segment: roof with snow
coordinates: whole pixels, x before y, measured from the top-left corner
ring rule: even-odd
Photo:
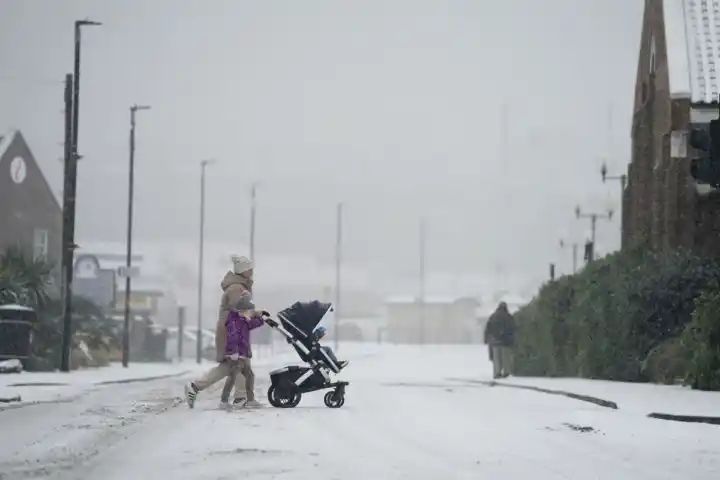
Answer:
[[[0,158],[3,157],[7,149],[12,142],[16,131],[12,131],[4,135],[0,135]]]
[[[717,70],[720,66],[720,3],[716,0],[663,0],[663,7],[671,98],[688,98],[694,103],[710,103],[717,101],[720,90],[720,81]]]
[[[451,304],[463,301],[468,301],[478,303],[477,299],[470,297],[464,297],[431,295],[426,297],[424,300],[424,304]],[[391,296],[385,299],[385,304],[414,304],[419,302],[418,296],[406,295],[399,295],[397,296]]]
[[[30,307],[24,305],[14,304],[6,304],[4,305],[0,305],[0,310],[25,311],[32,311],[34,310]]]

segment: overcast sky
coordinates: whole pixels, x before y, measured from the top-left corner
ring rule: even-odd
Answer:
[[[1,0],[0,5],[0,130],[20,128],[58,195],[62,187],[62,78],[72,70],[73,20],[89,17],[105,25],[84,30],[81,80],[80,153],[77,230],[79,239],[124,241],[126,221],[129,109],[132,103],[152,104],[150,112],[139,112],[136,165],[136,235],[142,240],[193,241],[197,238],[200,159],[216,158],[218,163],[207,170],[207,234],[211,241],[237,243],[242,254],[248,239],[249,183],[260,180],[257,249],[262,254],[300,254],[331,263],[334,252],[335,204],[346,201],[346,259],[354,265],[378,264],[401,275],[417,271],[419,216],[428,218],[428,270],[447,273],[494,272],[500,267],[536,278],[546,275],[548,262],[561,256],[557,243],[561,235],[581,241],[590,223],[576,221],[572,213],[577,202],[590,209],[619,208],[619,184],[602,185],[598,167],[608,153],[611,171],[622,172],[629,160],[629,138],[633,90],[643,2],[639,0],[427,0],[147,1]],[[604,251],[619,247],[619,220],[599,224],[599,248]],[[508,112],[508,152],[502,152],[503,104]]]

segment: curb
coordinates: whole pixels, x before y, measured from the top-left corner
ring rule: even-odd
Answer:
[[[677,415],[660,413],[649,413],[647,417],[656,419],[680,422],[691,423],[702,423],[716,425],[720,425],[720,417],[702,416],[681,415]]]
[[[47,400],[32,401],[15,403],[9,403],[0,405],[0,413],[10,410],[27,407],[45,404],[70,403],[81,397],[83,395],[75,395],[70,397]],[[117,384],[122,384],[142,382],[147,382],[151,381],[182,376],[191,372],[191,369],[176,373],[156,376],[124,379],[99,382],[94,383],[89,386],[103,386]],[[39,386],[43,384],[26,384],[23,386],[28,386],[35,385]],[[62,384],[58,386],[68,385],[70,384]]]
[[[92,385],[107,385],[131,383],[156,380],[181,376],[190,373],[190,370],[185,370],[177,373],[158,375],[156,376],[131,378],[115,380],[110,380],[92,383]],[[73,383],[59,382],[24,382],[20,383],[16,383],[5,385],[8,387],[28,387],[71,386]]]
[[[489,381],[462,379],[452,379],[450,380],[457,381],[476,383],[492,387],[498,386],[502,387],[528,390],[553,395],[564,396],[572,399],[590,403],[603,407],[617,410],[619,408],[616,402],[586,395],[582,395],[566,391],[547,389],[533,386],[507,383],[493,381]]]
[[[4,405],[0,406],[0,413],[11,410],[33,406],[48,404],[71,403],[78,399],[80,396],[76,395],[71,397],[57,399],[47,400],[30,401],[11,404]]]
[[[7,387],[31,387],[60,386],[67,386],[71,384],[60,382],[25,382],[23,383],[18,383],[8,384]]]
[[[124,384],[131,383],[144,382],[177,377],[185,375],[191,372],[190,370],[186,370],[181,372],[170,374],[161,375],[148,377],[142,377],[126,379],[115,380],[111,380],[99,382],[94,383],[93,385],[103,385]]]

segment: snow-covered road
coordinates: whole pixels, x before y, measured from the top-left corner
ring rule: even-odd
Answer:
[[[240,478],[335,479],[401,478],[416,479],[468,479],[491,478],[516,479],[720,479],[720,427],[650,420],[634,411],[612,410],[566,398],[513,389],[488,387],[451,378],[487,378],[489,371],[485,350],[474,347],[346,347],[340,353],[352,360],[343,377],[351,381],[344,408],[333,411],[323,406],[321,393],[307,395],[296,409],[282,410],[268,408],[227,413],[217,409],[218,389],[202,393],[194,410],[190,410],[177,399],[184,380],[173,378],[144,383],[102,386],[66,403],[34,405],[0,412],[0,479],[31,478],[92,479],[236,479]],[[264,401],[269,362],[258,362],[257,371],[259,397]]]

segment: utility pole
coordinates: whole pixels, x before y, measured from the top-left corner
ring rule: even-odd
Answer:
[[[577,262],[578,244],[577,242],[573,242],[571,246],[572,248],[572,273],[575,274],[577,270]],[[564,239],[560,239],[559,244],[560,244],[560,248],[564,250],[564,249],[567,245],[567,244]]]
[[[128,207],[126,251],[125,290],[122,362],[123,367],[128,367],[129,359],[130,312],[131,284],[132,270],[132,238],[133,216],[134,192],[134,168],[136,112],[140,110],[148,110],[151,108],[146,105],[132,105],[130,109],[131,126],[130,130],[129,151],[129,171],[128,194]]]
[[[61,371],[66,372],[70,370],[70,353],[72,341],[72,289],[74,254],[75,245],[74,240],[76,193],[77,171],[77,162],[80,157],[78,149],[80,55],[81,51],[81,27],[87,25],[100,25],[100,23],[87,20],[75,21],[74,28],[74,75],[66,75],[65,96],[65,131],[64,164],[63,217],[62,247],[61,258],[62,264],[63,326],[61,361]]]
[[[573,255],[573,273],[574,275],[577,271],[577,263],[578,245],[577,243],[573,243],[572,247]]]
[[[181,363],[183,357],[184,329],[186,308],[183,306],[178,307],[178,349],[177,351],[178,355],[178,359]]]
[[[340,307],[341,297],[341,274],[342,252],[342,231],[343,209],[343,203],[340,201],[337,205],[336,232],[336,259],[335,272],[336,276],[335,281],[335,299],[334,306],[335,310],[334,341],[334,347],[337,352],[339,346],[339,328],[341,311]]]
[[[70,368],[69,364],[72,335],[72,293],[74,238],[75,184],[77,173],[77,158],[74,154],[72,138],[72,104],[73,78],[72,74],[66,74],[64,97],[65,109],[64,173],[63,206],[62,252],[63,316],[63,327],[61,361],[61,371],[68,372]]]
[[[576,206],[575,213],[577,219],[585,218],[589,218],[591,221],[591,240],[592,247],[590,255],[588,257],[588,264],[594,260],[594,254],[596,234],[596,224],[598,219],[602,219],[611,220],[613,215],[613,210],[608,210],[608,212],[604,214],[594,213],[584,213],[581,211],[580,206]]]
[[[419,288],[420,324],[420,343],[423,344],[426,342],[426,298],[426,274],[425,270],[426,254],[426,222],[425,218],[420,218],[419,245]]]
[[[205,213],[205,174],[207,166],[214,162],[213,160],[202,160],[200,164],[201,166],[200,192],[201,196],[200,201],[200,220],[199,243],[198,270],[198,306],[196,356],[196,362],[200,365],[202,357],[202,314],[203,304],[202,300],[204,256],[204,235]]]
[[[257,182],[253,182],[251,186],[251,205],[250,228],[250,260],[255,260],[255,235],[256,213],[256,192],[258,184]]]
[[[627,181],[627,175],[625,174],[614,176],[608,176],[608,169],[606,163],[604,162],[601,167],[601,175],[603,183],[606,183],[607,180],[619,180],[621,189],[620,202],[620,214],[622,219],[622,211],[624,200],[624,192],[626,187]],[[623,226],[622,220],[621,221],[621,230]],[[623,236],[623,232],[621,231],[621,237]]]

